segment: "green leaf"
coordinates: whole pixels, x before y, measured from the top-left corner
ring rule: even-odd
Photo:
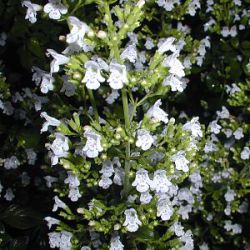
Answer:
[[[11,205],[8,207],[1,213],[0,218],[4,223],[14,228],[24,230],[32,228],[42,224],[43,221],[41,215],[36,212],[35,211],[28,208],[24,208],[17,205]]]

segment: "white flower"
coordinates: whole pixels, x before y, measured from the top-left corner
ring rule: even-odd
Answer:
[[[49,217],[46,217],[43,219],[47,221],[48,228],[51,229],[52,226],[56,224],[59,224],[60,221],[59,220],[48,216]]]
[[[222,106],[222,111],[218,111],[216,112],[219,118],[224,119],[228,119],[230,115],[229,111],[228,110],[225,106]]]
[[[179,237],[183,235],[184,235],[184,230],[182,229],[184,229],[182,225],[180,223],[176,222],[170,227],[170,230],[174,232],[175,233],[177,237]]]
[[[203,242],[203,244],[199,246],[199,250],[209,250],[209,248],[207,244],[208,243]]]
[[[7,36],[5,32],[2,32],[0,35],[0,46],[5,46],[7,38]]]
[[[112,161],[113,164],[115,168],[114,169],[114,175],[113,182],[118,185],[121,186],[123,184],[125,175],[125,171],[124,170],[121,166],[121,164],[118,157],[114,157]]]
[[[8,201],[12,201],[15,197],[15,196],[12,189],[10,188],[9,187],[6,191],[6,195],[5,193],[4,198]]]
[[[165,78],[163,82],[164,87],[165,86],[169,86],[171,87],[171,91],[176,92],[176,91],[180,92],[184,92],[183,91],[185,87],[183,84],[184,83],[172,74],[171,74]]]
[[[67,9],[61,2],[61,0],[49,0],[49,4],[48,2],[44,7],[44,12],[48,14],[49,14],[49,18],[57,20],[58,19],[60,19],[61,15],[66,14],[68,10]]]
[[[242,232],[242,226],[239,224],[232,224],[232,221],[230,220],[226,220],[225,222],[224,229],[227,229],[225,230],[229,232],[230,231],[234,232],[232,233],[234,234],[238,234]]]
[[[211,140],[211,141],[206,142],[204,149],[204,152],[207,153],[217,151],[218,148],[217,147],[215,143]]]
[[[173,54],[169,56],[164,60],[163,65],[170,68],[169,72],[181,78],[185,76],[184,67],[180,61],[177,57],[178,55],[177,53],[173,53]]]
[[[168,179],[166,174],[166,170],[159,169],[154,172],[154,176],[150,186],[153,191],[165,193],[168,192],[169,188],[172,184]]]
[[[110,177],[102,176],[98,184],[100,184],[98,185],[104,189],[107,189],[111,186],[113,182],[112,183],[112,179],[108,178]]]
[[[131,209],[126,209],[124,213],[126,218],[125,217],[125,222],[123,224],[129,232],[136,232],[138,229],[140,225],[142,225],[141,221],[138,218],[136,210],[133,208],[129,208]]]
[[[136,45],[134,44],[132,44],[130,45],[124,49],[121,55],[121,59],[125,60],[126,59],[132,63],[135,63],[137,58],[137,54]]]
[[[179,248],[179,250],[192,250],[194,249],[194,245],[192,237],[192,232],[191,230],[187,230],[179,239],[179,241],[183,242],[185,245]]]
[[[73,16],[70,16],[68,19],[68,23],[70,28],[70,32],[66,37],[66,42],[70,44],[72,44],[74,43],[81,47],[83,47],[85,43],[84,40],[84,35],[90,31],[90,29],[86,23],[82,22],[77,18]]]
[[[72,202],[74,202],[78,201],[78,200],[81,196],[80,192],[79,191],[78,187],[72,187],[74,188],[70,188],[69,191],[68,197],[70,198]]]
[[[181,205],[178,211],[178,214],[181,215],[182,219],[184,220],[189,218],[189,213],[193,212],[192,211],[192,205],[186,204],[188,205],[182,206],[184,205]]]
[[[4,168],[8,170],[11,169],[15,169],[20,165],[20,161],[18,160],[16,156],[12,156],[9,158],[5,159],[4,164]]]
[[[174,162],[177,170],[182,170],[184,172],[188,172],[189,170],[188,165],[186,165],[190,162],[185,158],[185,151],[182,151],[182,150],[178,152],[171,157],[171,161]]]
[[[230,129],[226,129],[223,131],[227,138],[231,137],[233,133],[234,132]]]
[[[109,160],[108,160],[104,161],[104,162],[102,166],[102,169],[99,171],[102,175],[101,180],[99,182],[99,186],[103,188],[104,189],[110,188],[109,187],[111,184],[112,186],[112,180],[110,178],[113,174],[114,173],[113,162]]]
[[[202,137],[202,133],[201,128],[199,121],[199,117],[193,117],[191,121],[187,122],[183,125],[183,129],[189,131],[191,131],[192,136],[195,137]]]
[[[159,218],[160,216],[163,221],[169,220],[173,214],[173,208],[171,206],[171,201],[170,203],[169,199],[162,198],[157,201],[157,215]]]
[[[114,173],[113,162],[109,160],[105,160],[107,161],[104,161],[102,165],[102,169],[99,171],[103,176],[107,177],[111,177],[113,174]]]
[[[159,122],[161,121],[165,123],[166,125],[168,122],[168,114],[160,108],[161,103],[162,104],[161,100],[157,100],[153,106],[147,111],[147,116],[153,120],[153,122]]]
[[[49,239],[49,243],[51,248],[59,248],[60,246],[60,239],[61,241],[60,237],[60,233],[54,232],[50,232],[52,233],[48,233]]]
[[[90,250],[92,249],[88,246],[84,246],[79,250]]]
[[[46,114],[48,113],[45,112],[43,112],[39,115],[47,121],[43,124],[41,131],[41,133],[47,131],[48,131],[48,127],[51,126],[58,127],[60,125],[60,121],[55,118],[52,117]]]
[[[144,44],[146,49],[149,50],[150,50],[155,47],[154,43],[152,38],[148,37],[147,36],[146,43]]]
[[[215,120],[211,122],[210,123],[209,125],[211,133],[218,134],[220,133],[221,126],[218,124],[217,125],[217,121]]]
[[[115,63],[111,63],[110,66],[110,71],[111,73],[107,81],[108,81],[111,88],[114,89],[121,89],[124,85],[128,81],[127,76],[126,66],[124,65],[119,64]]]
[[[37,153],[31,148],[27,148],[29,149],[25,149],[27,156],[28,160],[28,164],[33,165],[34,165],[37,158]]]
[[[124,246],[120,240],[120,236],[115,236],[114,238],[114,235],[111,239],[110,246],[109,250],[123,250],[124,248]]]
[[[170,11],[174,8],[174,4],[180,4],[180,1],[178,0],[157,0],[156,2],[159,6],[164,8],[166,11]]]
[[[181,188],[178,192],[178,199],[181,201],[185,201],[190,204],[193,204],[194,202],[194,197],[190,190],[186,188]]]
[[[118,90],[112,89],[111,95],[110,93],[109,96],[105,99],[108,104],[113,104],[118,97],[120,96],[120,94]]]
[[[144,129],[139,129],[137,132],[137,138],[136,145],[137,147],[141,147],[144,151],[149,149],[152,145],[154,141],[154,139],[150,133],[150,132]]]
[[[249,159],[250,155],[250,151],[249,147],[244,147],[243,151],[241,152],[240,156],[242,160],[246,160]]]
[[[64,202],[60,200],[58,196],[55,196],[54,199],[55,202],[52,210],[54,212],[58,210],[58,208],[66,209],[65,208],[67,207],[65,203]]]
[[[52,183],[56,182],[58,179],[58,178],[50,176],[45,176],[44,178],[46,182],[46,186],[49,188],[52,187]]]
[[[105,79],[101,74],[101,70],[99,64],[94,61],[87,61],[85,64],[86,72],[84,77],[82,81],[86,83],[86,87],[89,89],[93,89],[95,90],[99,88],[100,86],[100,82],[104,82],[105,80]]]
[[[56,137],[52,144],[50,145],[49,143],[48,148],[52,150],[51,162],[52,160],[52,165],[56,165],[58,163],[58,159],[62,157],[66,157],[67,156],[67,152],[69,149],[68,141],[67,137],[66,137],[62,134],[59,133],[55,133]]]
[[[234,190],[228,189],[224,196],[225,200],[228,202],[229,202],[233,201],[236,194]]]
[[[233,0],[234,4],[240,6],[241,6],[242,3],[241,0]]]
[[[69,171],[67,172],[68,176],[64,181],[64,183],[69,185],[70,188],[74,188],[79,186],[80,184],[80,182],[77,176],[71,172]]]
[[[31,23],[35,23],[37,20],[36,16],[37,14],[36,12],[41,10],[42,8],[43,7],[37,4],[34,4],[29,1],[23,1],[22,4],[22,6],[28,7],[27,8],[25,19],[28,19]]]
[[[47,49],[47,56],[51,55],[53,58],[53,59],[50,64],[50,74],[55,73],[59,71],[59,66],[62,65],[67,64],[69,62],[69,58],[61,54],[59,54],[55,51],[51,49]]]
[[[166,53],[164,52],[170,51],[174,52],[176,51],[176,47],[177,46],[173,45],[173,43],[176,39],[174,37],[170,37],[168,38],[163,42],[159,44],[158,45],[158,52],[161,54]]]
[[[235,139],[239,140],[244,137],[243,130],[242,128],[238,128],[235,132],[234,130],[233,136],[234,134]]]
[[[189,5],[188,8],[188,13],[192,16],[194,16],[196,12],[197,9],[200,8],[200,3],[199,1],[201,0],[192,0]]]
[[[69,82],[67,76],[62,77],[63,79],[63,85],[60,91],[60,92],[64,92],[67,97],[70,97],[74,95],[76,91],[76,85],[73,84]]]
[[[59,248],[59,250],[71,250],[72,245],[70,241],[71,241],[72,235],[72,233],[65,231],[63,231],[58,233],[56,232],[52,232],[48,234],[49,238],[49,243],[51,248]]]
[[[146,192],[141,193],[140,197],[140,201],[142,204],[146,204],[150,203],[150,202],[152,198],[152,195],[148,192],[150,191],[146,191]]]
[[[90,158],[94,158],[98,156],[99,152],[102,152],[103,150],[102,146],[101,145],[101,136],[95,132],[89,127],[87,127],[85,133],[84,131],[84,135],[87,139],[86,143],[83,149],[82,150],[85,155]]]
[[[226,85],[226,92],[230,95],[232,95],[236,93],[241,91],[241,89],[234,83],[232,83],[232,87],[228,85]]]
[[[233,26],[229,29],[229,27],[224,26],[222,29],[221,33],[223,37],[228,37],[230,35],[231,37],[235,37],[237,34],[237,30],[235,25]]]
[[[140,169],[136,172],[136,176],[134,182],[133,181],[132,186],[135,186],[137,191],[141,193],[145,192],[149,190],[151,184],[151,180],[150,180],[148,175],[148,171],[144,169]]]

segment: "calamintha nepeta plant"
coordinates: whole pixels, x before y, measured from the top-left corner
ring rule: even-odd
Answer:
[[[158,37],[154,41],[147,32],[145,18],[150,7],[143,0],[116,4],[106,1],[92,1],[98,23],[88,24],[74,16],[67,17],[70,33],[63,38],[69,46],[61,54],[49,48],[46,52],[51,59],[50,74],[34,66],[34,79],[44,93],[55,90],[57,83],[63,83],[62,91],[68,96],[76,95],[81,105],[76,108],[71,120],[69,115],[54,118],[45,112],[40,114],[46,121],[41,132],[47,131],[49,127],[55,127],[55,131],[51,136],[51,142],[47,144],[52,166],[61,165],[66,171],[59,170],[58,182],[53,185],[60,198],[56,196],[53,210],[62,220],[46,217],[49,227],[53,226],[54,231],[48,234],[51,248],[70,249],[135,249],[139,248],[156,249],[176,248],[181,249],[193,249],[192,232],[181,225],[182,219],[188,218],[195,201],[191,190],[183,185],[184,180],[197,169],[196,154],[202,133],[198,118],[194,118],[183,125],[179,123],[161,108],[162,104],[161,98],[176,91],[182,92],[186,86],[185,69],[190,67],[191,61],[195,62],[199,42],[195,41],[184,31],[176,29],[171,36]],[[67,8],[57,1],[50,1],[44,8],[45,13],[49,13],[49,18],[56,19],[67,12]],[[187,37],[189,46],[185,47]],[[185,186],[194,185],[192,181]]]

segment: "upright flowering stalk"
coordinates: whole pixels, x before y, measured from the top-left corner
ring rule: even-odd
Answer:
[[[197,169],[196,155],[202,132],[198,119],[194,118],[183,125],[172,117],[172,110],[166,106],[168,98],[176,88],[180,92],[184,91],[187,82],[184,78],[186,74],[182,54],[195,53],[195,49],[190,45],[186,51],[183,45],[185,41],[173,36],[158,37],[151,43],[159,45],[153,52],[148,43],[145,51],[143,31],[145,27],[144,19],[151,7],[143,0],[111,5],[106,1],[95,1],[96,15],[103,17],[102,21],[95,26],[89,24],[83,19],[72,16],[67,17],[70,33],[65,36],[69,47],[61,54],[51,49],[47,50],[52,59],[50,71],[54,79],[66,80],[75,86],[74,97],[70,110],[74,110],[73,117],[71,111],[61,112],[61,117],[53,118],[42,112],[41,116],[46,120],[41,132],[47,131],[49,126],[55,129],[53,142],[47,144],[52,165],[60,165],[65,169],[50,185],[55,186],[63,182],[64,188],[55,189],[61,200],[56,195],[54,211],[64,211],[59,214],[65,219],[74,220],[78,228],[79,235],[69,226],[47,217],[47,222],[61,232],[50,234],[50,246],[62,248],[62,236],[76,248],[88,249],[88,247],[98,248],[104,243],[111,249],[131,249],[150,246],[161,249],[182,246],[191,242],[189,231],[178,233],[173,246],[170,239],[175,233],[166,236],[164,232],[189,216],[192,211],[194,201],[193,194],[181,186],[184,180]],[[153,237],[146,243],[141,243],[144,229]],[[66,195],[74,205],[64,202]],[[49,9],[55,6],[54,2],[49,2]],[[91,50],[86,50],[86,46],[91,46]],[[53,82],[56,87],[60,82]],[[77,206],[77,214],[73,211]],[[36,81],[40,83],[40,78]]]

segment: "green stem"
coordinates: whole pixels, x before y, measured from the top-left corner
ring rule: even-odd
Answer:
[[[108,30],[112,38],[116,38],[118,40],[109,43],[111,53],[109,55],[114,56],[118,63],[122,63],[122,61],[120,57],[119,47],[120,41],[117,36],[115,27],[113,23],[109,5],[107,2],[104,2],[103,8],[108,18]],[[124,185],[122,193],[123,198],[126,199],[129,193],[130,187],[129,177],[130,167],[130,143],[129,140],[126,144],[125,161],[125,169],[124,167],[125,172]],[[124,115],[126,133],[129,134],[130,132],[130,122],[129,113],[128,100],[127,93],[125,87],[123,87],[122,91],[121,89],[122,95],[122,99]]]
[[[127,198],[129,192],[130,186],[129,178],[130,166],[130,144],[128,141],[126,144],[126,150],[125,169],[125,176],[124,183],[123,194],[122,194],[124,198]],[[127,94],[125,88],[123,88],[122,91],[122,99],[124,114],[125,124],[125,128],[128,134],[130,128],[129,109],[128,105],[128,101]]]
[[[94,111],[95,120],[98,122],[99,122],[99,116],[96,103],[94,98],[93,93],[91,89],[88,89],[88,93],[92,107],[93,107]]]

